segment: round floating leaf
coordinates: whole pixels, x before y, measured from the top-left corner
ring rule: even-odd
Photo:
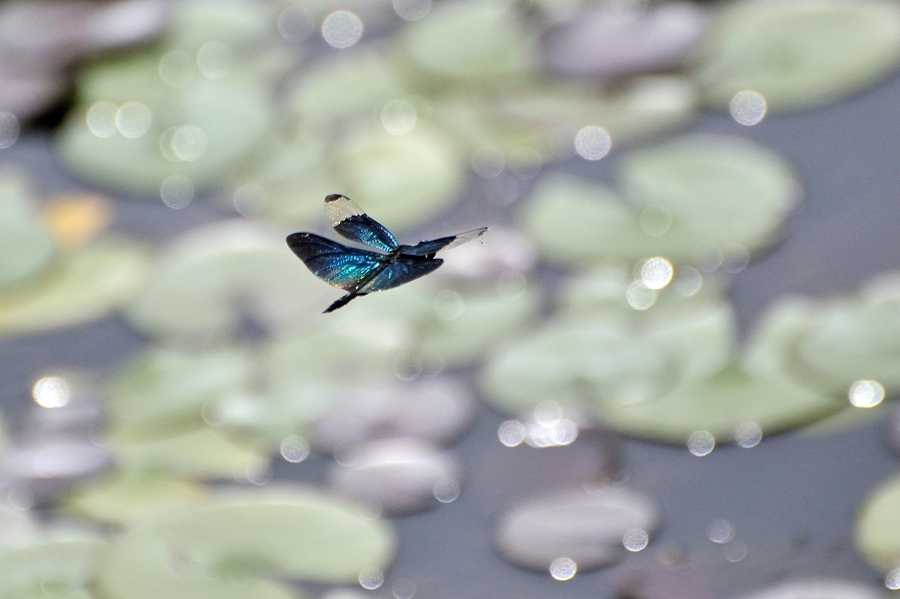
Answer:
[[[194,506],[208,499],[208,492],[198,484],[170,477],[158,472],[126,472],[109,481],[83,489],[67,501],[72,508],[98,521],[126,526],[135,524],[170,513]]]
[[[900,565],[900,478],[895,477],[882,484],[867,500],[861,510],[857,521],[855,538],[858,549],[870,563],[883,572],[887,573]]]
[[[730,244],[739,244],[750,252],[761,249],[774,241],[783,220],[799,199],[800,187],[789,167],[776,154],[753,143],[739,138],[709,135],[693,135],[664,145],[633,153],[624,159],[620,167],[620,182],[632,201],[642,207],[662,208],[671,214],[673,234],[677,223],[693,231],[699,241],[718,245],[721,250]],[[661,240],[670,234],[664,231]]]
[[[406,50],[416,66],[431,74],[447,78],[493,80],[499,77],[525,74],[534,69],[537,63],[535,43],[522,30],[511,8],[504,3],[481,0],[454,0],[436,5],[427,17],[411,25],[405,32],[404,41]]]
[[[84,102],[73,109],[60,131],[59,148],[63,162],[79,174],[101,185],[128,192],[157,195],[164,180],[173,175],[186,176],[196,188],[220,181],[222,173],[256,146],[269,125],[270,109],[266,91],[256,76],[236,74],[213,80],[199,77],[177,89],[168,88],[158,75],[159,57],[155,50],[146,54],[96,66],[86,73]],[[140,107],[149,117],[149,125],[132,131],[122,126],[119,116],[127,104]],[[109,130],[103,130],[91,117],[95,101],[110,103]]]
[[[200,422],[201,411],[208,402],[247,386],[251,377],[250,364],[245,354],[239,351],[216,351],[197,353],[175,350],[156,349],[141,355],[127,365],[111,383],[110,419],[117,431],[166,431],[180,424],[196,424]]]
[[[347,187],[343,193],[357,200],[367,212],[377,216],[378,220],[393,230],[420,224],[445,208],[456,199],[466,175],[462,157],[450,139],[441,132],[421,126],[402,136],[395,136],[382,129],[359,130],[336,147],[334,172]]]
[[[450,367],[457,367],[472,363],[484,354],[485,350],[507,338],[533,320],[536,315],[540,301],[538,291],[532,287],[527,287],[523,278],[521,289],[514,290],[511,295],[502,296],[493,289],[481,292],[468,291],[461,294],[451,290],[444,290],[434,295],[435,314],[421,329],[422,340],[418,345],[418,352],[430,358],[438,358]]]
[[[384,568],[393,555],[394,537],[386,524],[361,518],[352,506],[330,496],[311,491],[271,490],[235,493],[230,498],[132,530],[120,540],[102,569],[99,584],[105,594],[123,599],[144,599],[164,597],[175,599],[241,599],[250,597],[280,599],[293,596],[282,587],[262,581],[275,577],[334,583],[355,582],[363,568]]]
[[[482,387],[494,404],[507,412],[518,413],[548,399],[568,404],[598,401],[630,401],[655,397],[672,383],[675,372],[672,358],[659,346],[644,339],[629,335],[625,323],[614,319],[594,320],[586,319],[568,323],[551,324],[533,336],[508,344],[499,350],[482,373]]]
[[[92,244],[61,260],[57,270],[33,288],[0,299],[0,333],[29,333],[76,325],[100,318],[129,301],[139,290],[145,281],[149,265],[145,249],[129,241],[107,239]]]
[[[704,431],[712,434],[717,441],[728,441],[734,439],[738,428],[744,425],[754,424],[767,434],[788,429],[832,414],[845,405],[843,401],[800,385],[789,379],[772,375],[764,377],[755,376],[734,365],[709,377],[685,380],[663,396],[653,400],[633,403],[604,403],[599,410],[601,421],[619,431],[632,435],[670,443],[684,443],[693,432]]]
[[[404,86],[396,69],[396,65],[368,48],[362,52],[341,53],[320,61],[305,75],[292,95],[292,107],[304,118],[320,119],[324,117],[331,119],[353,117],[378,111],[390,100],[402,96],[405,92]]]
[[[243,314],[248,313],[260,324],[279,329],[317,315],[329,289],[307,271],[302,264],[287,248],[281,233],[247,221],[221,221],[189,232],[171,245],[161,257],[145,291],[125,312],[132,325],[149,335],[208,341],[210,337],[225,336],[235,331]]]
[[[890,390],[900,389],[900,302],[864,303],[857,301],[844,301],[834,305],[823,314],[817,326],[799,341],[797,347],[797,357],[805,364],[813,368],[822,379],[831,383],[836,387],[845,389],[857,379],[875,379]]]
[[[55,597],[58,593],[65,597],[75,597],[86,596],[85,587],[93,580],[102,560],[109,548],[109,544],[103,541],[83,539],[60,539],[41,542],[16,549],[6,549],[0,552],[0,595],[7,597],[42,597],[42,590],[52,590]]]
[[[497,549],[506,560],[520,567],[546,572],[558,558],[567,558],[573,561],[579,571],[610,565],[624,556],[623,537],[630,531],[639,530],[646,534],[653,533],[660,523],[660,507],[649,497],[635,490],[622,486],[610,486],[592,490],[591,494],[581,491],[567,491],[548,496],[534,498],[515,507],[504,514],[498,526],[494,543]]]
[[[725,108],[738,91],[753,90],[763,95],[770,109],[794,109],[827,104],[872,84],[888,75],[900,61],[900,8],[895,3],[882,0],[803,0],[788,2],[774,0],[746,0],[725,5],[714,25],[714,34],[697,74],[704,87],[709,102]]]
[[[159,470],[181,476],[189,476],[206,478],[243,479],[264,472],[268,466],[266,457],[246,447],[236,444],[212,429],[205,427],[200,429],[159,439],[147,441],[114,442],[114,448],[121,464],[128,470]]]
[[[0,174],[0,288],[13,284],[22,282],[45,269],[55,257],[56,250],[53,240],[34,212],[33,200],[30,196],[24,181],[14,172],[6,170]]]

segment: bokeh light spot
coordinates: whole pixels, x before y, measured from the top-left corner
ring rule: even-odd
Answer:
[[[758,92],[751,90],[744,90],[736,94],[730,102],[729,109],[733,119],[738,123],[745,126],[752,126],[761,122],[765,117],[767,110],[767,103],[765,97]]]
[[[657,297],[656,291],[647,287],[642,281],[634,281],[628,287],[626,291],[626,300],[631,307],[636,310],[647,310],[655,304]]]
[[[724,544],[729,542],[735,537],[735,527],[730,521],[723,519],[716,519],[707,527],[707,538],[712,542],[718,544]]]
[[[412,104],[405,100],[399,99],[389,101],[382,109],[381,114],[381,121],[384,128],[392,135],[401,136],[406,134],[413,130],[417,121],[417,113]]]
[[[322,35],[326,42],[332,47],[341,49],[350,47],[356,44],[361,38],[363,33],[364,27],[363,23],[359,16],[352,12],[347,10],[338,10],[329,14],[324,20],[321,27]]]
[[[861,408],[869,408],[874,407],[880,404],[884,398],[885,394],[884,387],[877,380],[858,380],[850,385],[848,392],[848,399],[853,406]]]
[[[118,108],[114,103],[107,101],[99,101],[90,106],[86,114],[86,124],[91,133],[100,138],[109,138],[117,132],[116,121],[116,115]]]
[[[177,159],[186,162],[192,162],[201,158],[206,152],[208,145],[208,137],[204,130],[194,125],[184,125],[173,131],[170,142],[172,152]]]
[[[299,463],[305,460],[309,455],[310,448],[306,440],[296,435],[285,437],[280,446],[280,452],[282,456],[287,462],[294,463]]]
[[[42,407],[47,408],[58,408],[67,405],[70,399],[71,392],[69,384],[64,378],[56,376],[49,376],[38,379],[34,385],[32,391],[32,395],[35,402]]]
[[[524,424],[516,420],[507,420],[498,427],[498,437],[501,443],[507,447],[518,447],[525,439],[527,430]]]
[[[211,41],[202,45],[197,52],[196,61],[199,70],[203,76],[209,79],[218,79],[226,76],[232,64],[233,56],[231,48],[227,44],[217,41]]]
[[[165,179],[160,186],[160,197],[164,204],[169,207],[175,209],[182,209],[189,205],[194,196],[194,185],[190,178],[184,175],[178,174],[174,174]]]
[[[166,53],[160,60],[158,67],[158,73],[163,82],[170,87],[176,88],[185,86],[193,80],[196,74],[194,58],[184,50],[173,50]]]
[[[123,136],[134,139],[141,137],[149,130],[152,123],[152,113],[149,107],[140,102],[134,101],[130,101],[119,107],[116,113],[115,120],[116,127]]]
[[[735,442],[741,447],[747,449],[755,447],[761,442],[763,433],[759,425],[755,422],[746,422],[737,426],[734,432]]]
[[[674,273],[674,269],[671,262],[661,257],[653,257],[645,261],[642,266],[640,272],[641,281],[648,289],[657,290],[664,288],[671,282]]]
[[[384,575],[382,571],[375,567],[368,567],[361,570],[358,577],[359,584],[365,589],[370,590],[374,590],[380,588],[384,581]]]
[[[280,34],[287,42],[298,43],[305,41],[313,32],[315,28],[315,20],[311,12],[301,5],[296,4],[287,7],[281,11],[277,19],[277,27]]]
[[[561,557],[553,560],[550,565],[549,572],[554,579],[560,581],[566,581],[571,579],[577,574],[577,565],[575,561],[567,557]]]
[[[584,127],[576,134],[574,143],[577,154],[587,160],[593,161],[600,160],[608,154],[611,148],[611,138],[608,132],[601,127],[592,125]]]
[[[474,151],[471,158],[471,165],[474,172],[483,178],[490,179],[495,178],[503,172],[506,162],[505,156],[501,150],[493,146],[481,146]]]
[[[394,10],[398,16],[405,20],[410,21],[421,19],[430,12],[432,5],[432,0],[392,0],[392,5]]]
[[[699,457],[707,456],[715,449],[715,438],[709,431],[701,430],[693,432],[689,436],[687,442],[688,449],[692,455]]]
[[[649,535],[643,528],[632,528],[624,533],[622,540],[623,545],[629,552],[639,552],[646,548],[649,543]]]

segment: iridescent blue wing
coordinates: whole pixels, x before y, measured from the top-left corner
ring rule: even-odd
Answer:
[[[363,212],[354,202],[345,196],[337,194],[332,194],[325,197],[325,212],[337,232],[344,237],[376,248],[389,253],[397,248],[398,244],[395,238],[386,228]]]
[[[403,248],[401,254],[417,256],[425,256],[463,244],[480,236],[488,230],[486,226],[478,229],[452,236],[440,238],[428,241],[422,241],[415,245]]]
[[[405,259],[401,256],[395,262],[390,264],[359,288],[359,294],[381,291],[394,288],[429,274],[442,265],[443,259]]]
[[[385,256],[377,253],[348,247],[315,234],[299,232],[289,235],[286,240],[289,247],[304,263],[315,276],[336,287],[348,290],[354,289],[385,264]]]

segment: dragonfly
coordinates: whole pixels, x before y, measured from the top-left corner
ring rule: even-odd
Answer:
[[[348,292],[325,309],[323,313],[329,313],[344,306],[357,297],[394,288],[429,274],[441,266],[443,260],[434,256],[437,252],[461,245],[484,234],[489,228],[484,227],[463,233],[421,242],[414,245],[400,245],[389,230],[366,214],[356,203],[340,193],[325,196],[325,212],[337,233],[346,238],[370,246],[380,252],[350,247],[315,234],[306,232],[294,232],[285,239],[289,247],[317,278]]]

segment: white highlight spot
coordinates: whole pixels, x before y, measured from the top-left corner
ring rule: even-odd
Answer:
[[[611,148],[611,138],[608,132],[602,127],[592,125],[584,127],[576,134],[574,143],[576,152],[584,159],[592,161],[600,160],[608,154]]]
[[[42,407],[47,408],[58,408],[67,405],[70,399],[70,388],[66,380],[57,376],[50,376],[40,378],[33,387],[32,394],[36,403]]]
[[[341,49],[350,47],[354,45],[361,39],[364,28],[363,21],[353,12],[346,10],[338,10],[331,13],[324,19],[321,29],[322,35],[326,42],[333,47]]]
[[[737,93],[732,99],[729,108],[733,119],[738,123],[745,126],[752,126],[757,124],[763,120],[767,111],[767,103],[765,97],[758,92],[751,90],[745,90]]]

